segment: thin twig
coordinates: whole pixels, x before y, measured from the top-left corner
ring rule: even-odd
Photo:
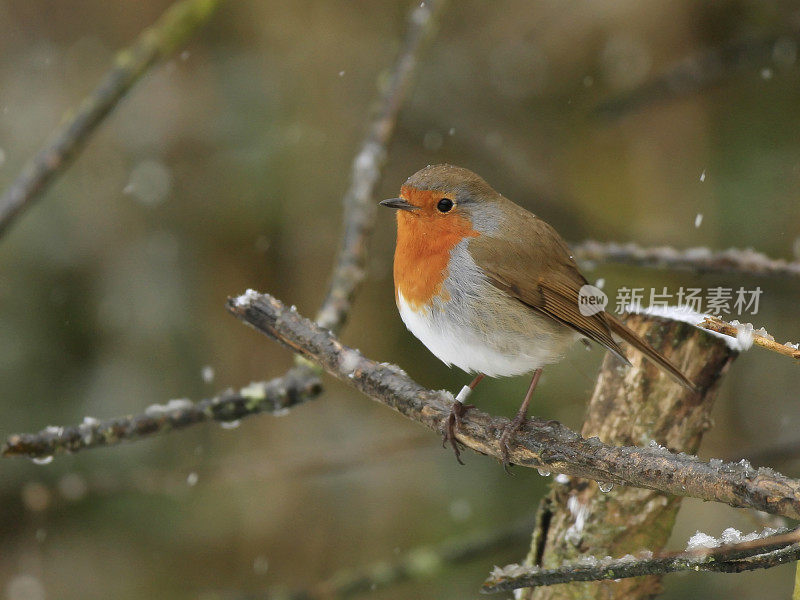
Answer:
[[[655,556],[650,555],[635,557],[631,555],[621,558],[586,559],[554,569],[544,569],[514,565],[496,569],[484,583],[481,592],[488,593],[582,581],[597,581],[685,571],[739,572],[776,566],[800,558],[800,529],[789,533],[776,535],[741,543]]]
[[[395,560],[378,562],[365,568],[340,571],[325,581],[306,589],[288,593],[270,592],[263,596],[254,596],[271,600],[314,600],[347,598],[406,581],[432,578],[448,567],[460,565],[467,561],[496,552],[506,550],[514,544],[523,544],[533,524],[530,518],[516,523],[487,532],[478,533],[449,540],[437,546],[426,546],[413,549]]]
[[[213,398],[195,402],[184,399],[173,400],[164,405],[154,405],[148,408],[144,414],[101,421],[87,416],[81,425],[62,427],[51,426],[37,433],[11,435],[2,447],[2,457],[21,456],[41,459],[64,453],[73,453],[81,450],[118,444],[127,441],[132,441],[201,423],[215,421],[225,424],[235,423],[246,417],[262,413],[283,414],[292,406],[318,396],[322,389],[320,379],[307,369],[300,367],[292,370],[282,377],[266,382],[253,383],[238,391],[229,391]]]
[[[672,453],[662,447],[609,446],[596,438],[586,439],[557,422],[532,418],[521,428],[510,446],[509,457],[514,464],[530,467],[543,467],[552,471],[608,483],[653,489],[669,494],[711,500],[794,518],[800,517],[800,481],[788,478],[767,468],[754,469],[745,460],[739,463],[705,462],[694,456]],[[296,310],[287,308],[275,298],[249,290],[247,294],[228,300],[228,309],[241,320],[322,367],[331,374],[355,387],[367,395],[437,432],[442,432],[451,411],[453,396],[449,392],[429,390],[416,383],[396,366],[378,363],[345,346],[331,333],[299,315]],[[480,453],[503,459],[499,437],[509,421],[471,409],[456,437],[462,444]]]
[[[716,251],[701,247],[680,250],[670,247],[643,247],[633,243],[621,244],[613,242],[605,243],[589,240],[572,246],[573,255],[579,261],[586,263],[618,263],[646,267],[685,270],[704,272],[737,273],[747,275],[800,277],[800,261],[789,262],[783,259],[774,259],[754,250],[731,248],[726,250]]]
[[[20,174],[0,198],[0,237],[13,221],[38,198],[61,169],[67,165],[87,142],[91,134],[138,80],[156,63],[171,55],[189,37],[210,19],[222,0],[181,0],[170,7],[153,26],[143,31],[131,47],[121,51],[115,56],[113,66],[90,95],[85,98],[78,108],[67,112],[62,123],[42,149],[24,166]]]
[[[330,287],[315,320],[322,326],[338,334],[348,314],[355,289],[364,278],[367,246],[366,242],[373,228],[376,210],[375,193],[387,155],[387,145],[393,134],[400,107],[407,94],[418,60],[419,53],[444,6],[444,0],[434,0],[420,3],[410,14],[408,32],[387,86],[379,104],[379,109],[352,164],[350,185],[344,196],[344,229],[340,248],[332,274]]]
[[[781,344],[775,341],[773,336],[766,332],[752,331],[751,327],[747,336],[752,339],[752,343],[763,348],[800,361],[800,349],[785,344]],[[742,334],[742,329],[746,325],[728,323],[714,316],[706,316],[704,320],[696,326],[731,337],[736,338]]]

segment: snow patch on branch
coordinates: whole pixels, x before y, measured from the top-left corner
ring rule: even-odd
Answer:
[[[629,305],[624,308],[626,312],[645,315],[661,317],[690,324],[696,327],[710,316],[693,310],[685,306],[654,306],[642,307],[634,305]],[[702,328],[709,334],[725,341],[729,348],[738,352],[746,351],[753,345],[753,335],[761,335],[768,338],[772,337],[762,328],[754,331],[752,324],[741,325],[737,320],[730,323],[737,327],[738,334],[735,338],[728,335]]]
[[[239,296],[234,299],[234,305],[237,307],[246,307],[251,305],[253,301],[257,299],[260,295],[257,291],[248,288],[245,293]]]
[[[766,538],[774,535],[787,532],[789,530],[783,527],[777,528],[766,527],[760,532],[753,532],[746,534],[732,527],[724,529],[719,539],[698,530],[689,540],[686,547],[686,551],[692,551],[702,549],[711,549],[723,546],[753,541]]]

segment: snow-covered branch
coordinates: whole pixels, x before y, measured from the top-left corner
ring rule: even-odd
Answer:
[[[495,569],[482,587],[483,593],[491,593],[580,581],[613,580],[683,571],[739,572],[775,566],[800,559],[800,530],[774,535],[775,531],[767,529],[764,536],[758,534],[746,536],[744,541],[733,543],[726,542],[725,531],[721,541],[700,533],[692,539],[686,551],[655,556],[644,549],[638,556],[627,555],[620,558],[604,557],[586,557],[576,562],[554,569],[545,569],[513,565]],[[697,538],[696,544],[691,542]]]
[[[175,399],[163,404],[150,405],[141,415],[119,417],[103,421],[87,416],[80,425],[68,426],[51,426],[37,433],[10,435],[2,448],[2,457],[23,456],[31,458],[38,462],[48,462],[56,455],[132,441],[206,422],[217,421],[224,427],[233,427],[243,418],[264,413],[278,415],[285,414],[293,406],[319,395],[322,390],[320,379],[310,368],[297,367],[283,376],[270,381],[253,383],[237,391],[227,391],[216,397],[195,402],[185,399]]]
[[[618,263],[646,267],[711,272],[733,273],[764,276],[787,276],[800,277],[800,261],[793,262],[782,259],[774,259],[754,250],[731,248],[726,250],[716,251],[701,247],[681,250],[670,247],[644,247],[634,243],[621,244],[613,242],[605,243],[589,240],[571,246],[575,258],[582,263]]]
[[[745,460],[740,463],[707,462],[686,454],[674,454],[656,444],[645,447],[608,445],[595,438],[586,439],[557,422],[534,418],[526,423],[516,436],[509,453],[510,461],[517,465],[539,468],[603,482],[658,490],[668,494],[693,497],[725,503],[733,506],[754,508],[775,514],[796,518],[800,517],[800,481],[788,478],[770,469],[751,467]],[[286,308],[278,299],[249,290],[245,295],[228,300],[228,309],[238,318],[376,400],[437,432],[441,432],[450,413],[453,397],[450,392],[430,390],[419,385],[396,366],[370,360],[357,351],[342,344],[331,332],[304,318],[293,308]],[[471,409],[457,437],[461,443],[477,452],[501,459],[500,435],[508,421]],[[717,382],[720,373],[704,373],[705,364],[700,364],[694,380],[707,390]],[[693,334],[687,329],[680,334],[685,337]],[[675,321],[676,326],[691,327]],[[696,328],[697,335],[707,335]]]
[[[733,338],[743,350],[749,349],[753,344],[780,354],[800,361],[800,344],[789,342],[783,344],[776,342],[774,337],[762,328],[755,330],[751,323],[726,322],[714,316],[705,316],[704,320],[696,326]]]

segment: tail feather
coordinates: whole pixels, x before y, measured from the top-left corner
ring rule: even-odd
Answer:
[[[700,389],[692,382],[671,362],[656,350],[640,336],[624,324],[606,312],[605,315],[611,332],[621,338],[643,354],[677,382],[691,390],[696,392]]]

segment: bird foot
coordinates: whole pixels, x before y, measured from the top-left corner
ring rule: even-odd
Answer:
[[[443,448],[449,442],[453,449],[457,460],[459,464],[464,465],[463,461],[460,458],[460,443],[456,438],[455,433],[462,428],[462,417],[466,414],[468,410],[474,408],[474,405],[465,404],[460,400],[456,399],[451,408],[451,411],[446,424],[443,436]],[[458,394],[460,398],[464,391]],[[466,385],[464,389],[468,389]]]
[[[510,459],[510,449],[509,444],[512,438],[516,433],[520,429],[527,419],[526,413],[521,410],[516,415],[504,429],[500,439],[500,445],[502,456],[502,461],[503,467],[507,474],[511,474],[509,468],[511,464]]]

